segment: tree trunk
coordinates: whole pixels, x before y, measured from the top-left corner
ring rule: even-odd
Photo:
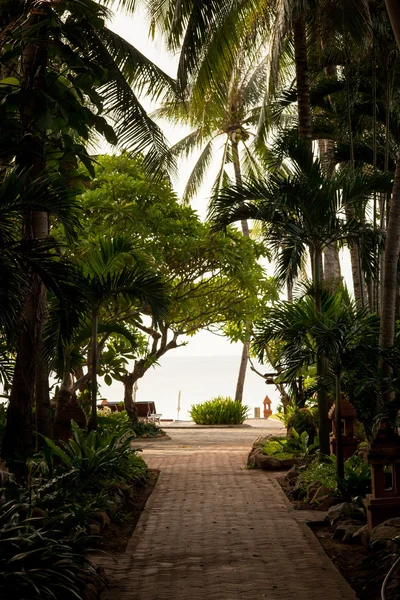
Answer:
[[[235,401],[241,403],[243,400],[243,394],[248,361],[251,335],[251,323],[246,323],[246,336],[243,345],[236,388],[235,395]],[[232,140],[232,156],[236,183],[238,186],[242,184],[242,178],[238,147],[238,143],[236,140]],[[242,233],[245,238],[250,236],[248,224],[247,220],[241,220]]]
[[[336,244],[332,243],[324,249],[324,259],[323,263],[324,279],[325,284],[330,284],[334,286],[342,281],[340,264],[338,251]],[[319,140],[318,143],[321,163],[325,176],[329,177],[333,175],[335,171],[335,159],[334,155],[335,147],[335,141],[328,139],[326,140]],[[327,74],[332,75],[336,74],[336,70],[334,67],[333,72],[327,69]]]
[[[396,39],[397,44],[400,50],[400,6],[398,0],[385,0],[386,7],[388,12],[393,31]]]
[[[41,329],[45,313],[45,292],[40,277],[27,270],[23,307],[17,345],[17,355],[7,415],[6,428],[2,448],[2,459],[20,458],[31,454],[33,449],[32,413],[35,386],[36,362],[39,350]],[[43,101],[38,92],[45,89],[45,73],[47,61],[47,46],[27,43],[22,53],[21,67],[22,81],[22,92],[26,101],[20,109],[21,138],[20,151],[16,158],[16,164],[19,170],[30,171],[27,184],[41,176],[45,165],[44,158],[44,144],[36,129],[38,114],[43,112]],[[23,243],[28,253],[33,240],[45,239],[49,232],[48,213],[33,211],[25,215],[22,235]],[[26,21],[26,28],[37,27],[44,16],[33,12]],[[45,39],[45,32],[39,30],[36,37]]]
[[[338,483],[339,485],[344,478],[344,461],[343,452],[342,431],[341,408],[340,402],[341,400],[341,394],[340,385],[341,379],[340,374],[335,374],[335,414],[336,436],[336,471]]]
[[[321,385],[326,374],[326,359],[324,355],[318,353],[316,364],[317,369],[318,389],[319,428],[319,448],[321,455],[329,455],[330,451],[329,442],[329,435],[330,431],[328,413],[328,400],[326,391],[323,385]],[[313,254],[314,258],[314,295],[316,312],[321,313],[322,309],[322,285],[321,258],[322,254],[320,248],[314,248]]]
[[[36,444],[37,448],[41,448],[43,441],[43,436],[53,439],[53,431],[52,414],[50,401],[49,382],[49,371],[47,363],[43,358],[40,352],[36,365],[36,383],[35,388],[36,410],[36,425],[37,437]]]
[[[92,322],[92,331],[91,354],[91,369],[92,373],[91,380],[91,414],[89,422],[89,426],[90,430],[97,429],[98,424],[97,415],[97,400],[98,384],[97,380],[98,362],[98,315],[94,314]]]
[[[301,138],[309,142],[310,146],[312,141],[312,126],[309,83],[307,48],[306,25],[305,15],[293,19],[293,31],[295,56],[296,76],[297,98],[299,129],[299,134]]]
[[[138,413],[136,404],[133,399],[133,391],[135,382],[134,377],[134,373],[130,373],[122,377],[122,379],[124,386],[124,405],[125,409],[134,426],[138,421]]]
[[[380,346],[385,349],[393,346],[394,341],[396,306],[397,280],[397,272],[400,249],[400,151],[397,156],[392,196],[390,207],[390,211],[387,217],[388,218],[386,244],[384,257],[383,278],[383,286],[380,335]],[[384,374],[387,380],[391,377],[391,367],[385,360],[383,366]],[[384,394],[384,400],[391,400],[390,386],[386,384]]]

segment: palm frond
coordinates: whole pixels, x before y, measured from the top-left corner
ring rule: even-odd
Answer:
[[[184,190],[183,196],[183,200],[185,203],[189,203],[191,199],[195,196],[204,179],[207,170],[212,160],[212,150],[213,140],[210,140],[206,145],[200,155],[193,169],[192,170]]]

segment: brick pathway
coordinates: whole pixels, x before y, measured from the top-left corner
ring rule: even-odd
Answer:
[[[324,515],[293,510],[273,476],[261,471],[243,469],[250,445],[248,439],[257,437],[258,431],[222,430],[187,432],[169,430],[172,441],[143,443],[145,459],[151,467],[161,469],[159,481],[147,504],[125,554],[117,556],[118,566],[112,566],[112,588],[102,596],[104,600],[255,600],[262,598],[270,600],[356,600],[355,595],[327,557],[305,523],[307,517],[320,519]]]

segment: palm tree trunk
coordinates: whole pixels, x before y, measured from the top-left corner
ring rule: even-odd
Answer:
[[[40,277],[28,271],[26,277],[25,294],[17,345],[17,355],[7,415],[6,428],[2,448],[2,459],[11,459],[31,454],[33,447],[32,411],[34,400],[36,365],[40,342],[40,335],[45,313],[45,292]],[[43,101],[39,91],[45,90],[45,74],[47,62],[47,50],[44,44],[36,45],[28,42],[23,50],[21,63],[22,91],[26,100],[20,108],[21,137],[23,141],[16,159],[17,168],[30,172],[27,184],[41,175],[45,166],[43,141],[37,133],[36,123],[39,112],[43,112]],[[49,228],[48,214],[32,210],[25,215],[22,236],[24,245],[28,250],[33,240],[48,238]],[[39,25],[44,16],[32,11],[25,24],[26,30]],[[36,36],[44,38],[45,33],[39,30]],[[34,3],[29,0],[28,7]]]
[[[324,355],[318,354],[316,363],[318,383],[318,398],[319,420],[319,448],[321,455],[329,455],[330,451],[329,442],[329,435],[330,431],[328,413],[328,400],[326,391],[323,385],[321,385],[326,374],[326,359]],[[320,248],[315,247],[313,252],[314,264],[314,298],[316,311],[321,313],[322,309],[322,280],[321,263],[322,253]]]
[[[89,426],[90,430],[97,429],[98,424],[97,415],[97,398],[98,384],[97,380],[98,360],[98,315],[94,314],[92,322],[92,334],[91,357],[91,368],[92,372],[91,383],[91,416],[89,422]]]
[[[341,400],[341,378],[340,374],[335,374],[335,414],[336,436],[336,471],[338,483],[344,478],[344,461],[343,452],[342,431],[341,408],[340,402]]]
[[[388,216],[386,243],[384,258],[383,275],[383,288],[381,314],[380,344],[383,349],[393,347],[394,340],[396,309],[397,277],[397,273],[400,250],[400,151],[397,156],[392,195],[390,206],[390,211]],[[391,369],[388,363],[384,360],[383,367],[385,377],[388,381],[391,375]],[[391,400],[390,386],[387,384],[384,394],[384,400]]]
[[[49,371],[47,363],[43,358],[40,351],[36,365],[36,381],[35,390],[36,412],[36,429],[37,435],[36,444],[37,448],[41,448],[43,441],[43,436],[52,439],[53,437],[53,431],[52,414],[50,401],[49,382]]]
[[[247,322],[246,327],[245,339],[243,344],[241,356],[238,376],[235,394],[235,401],[241,403],[243,399],[243,394],[249,354],[251,334],[251,324]],[[242,178],[237,140],[232,140],[232,156],[236,183],[238,186],[242,184]],[[249,237],[250,234],[247,220],[241,220],[242,233],[244,237]]]
[[[295,58],[297,94],[298,117],[299,125],[299,134],[302,139],[309,141],[310,145],[312,141],[312,125],[309,84],[307,47],[306,24],[305,18],[303,15],[293,19],[293,31]]]
[[[325,282],[330,282],[332,283],[341,282],[341,270],[337,246],[333,243],[327,246],[324,250],[323,273]],[[325,140],[318,140],[318,145],[320,154],[321,164],[326,177],[329,177],[333,175],[335,171],[335,157],[334,159],[335,143],[333,140],[327,139]],[[333,73],[336,73],[335,68]]]
[[[397,44],[400,50],[400,6],[398,0],[385,0],[385,2],[388,13],[396,40]]]

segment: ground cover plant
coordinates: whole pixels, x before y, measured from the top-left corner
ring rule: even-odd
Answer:
[[[211,400],[191,406],[190,415],[196,424],[205,425],[228,424],[242,424],[246,418],[249,410],[249,408],[233,400],[229,397],[224,397],[220,396]]]

